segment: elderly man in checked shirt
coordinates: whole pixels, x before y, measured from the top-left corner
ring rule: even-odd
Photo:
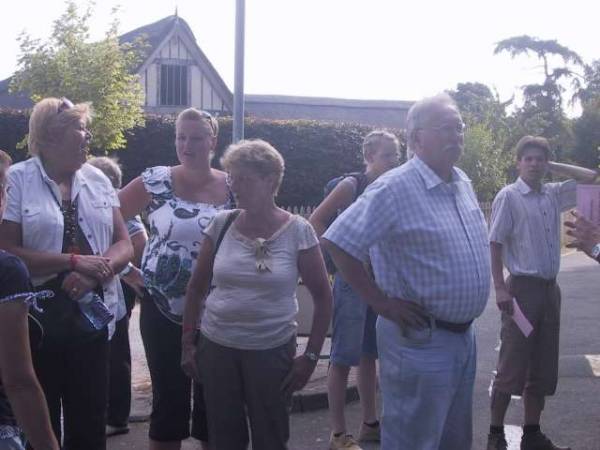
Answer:
[[[525,136],[516,145],[516,159],[519,176],[516,182],[505,187],[497,195],[493,203],[490,232],[492,271],[498,307],[502,312],[501,344],[496,376],[493,385],[491,403],[491,422],[487,450],[507,450],[503,427],[504,419],[512,395],[522,395],[524,400],[524,424],[520,450],[569,450],[569,447],[558,447],[540,431],[540,419],[546,396],[553,395],[556,389],[558,376],[559,336],[561,299],[560,290],[556,281],[560,263],[560,213],[575,206],[576,181],[572,179],[562,182],[542,183],[547,171],[574,178],[579,181],[593,182],[597,175],[596,171],[549,161],[550,149],[548,141],[544,137]],[[533,331],[528,337],[523,334],[512,319],[514,300],[533,326]],[[505,282],[503,271],[505,265],[510,275]]]
[[[323,245],[329,250],[342,275],[369,305],[378,313],[377,340],[380,351],[380,379],[383,401],[382,450],[466,450],[472,447],[472,397],[476,368],[476,343],[472,323],[484,310],[490,289],[490,260],[486,224],[469,180],[463,172],[454,166],[463,151],[464,125],[457,107],[448,95],[440,94],[416,103],[409,111],[407,121],[409,148],[415,156],[399,168],[393,169],[373,183],[362,196],[339,217],[324,235]],[[375,281],[368,275],[362,263],[370,255]]]

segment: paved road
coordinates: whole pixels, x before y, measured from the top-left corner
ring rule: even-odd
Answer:
[[[543,423],[545,431],[558,442],[571,445],[574,450],[600,450],[600,266],[580,254],[573,253],[563,257],[562,268],[559,278],[563,293],[560,381],[557,394],[547,402]],[[492,297],[484,314],[477,322],[478,346],[478,369],[475,390],[474,450],[484,449],[489,417],[489,387],[497,356],[498,314]],[[326,410],[292,415],[292,437],[289,446],[291,450],[311,450],[326,449],[329,432]],[[147,424],[134,424],[129,435],[109,439],[109,450],[126,449],[147,449]],[[522,417],[522,401],[516,398],[512,403],[507,418],[511,449],[517,449]],[[350,404],[348,410],[350,431],[357,430],[360,421],[358,404]],[[184,443],[184,450],[198,449],[192,441]],[[378,445],[369,445],[364,450],[378,449]],[[138,381],[144,383],[142,376]]]

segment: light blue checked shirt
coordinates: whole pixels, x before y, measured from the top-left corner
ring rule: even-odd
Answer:
[[[490,258],[486,224],[469,180],[460,169],[453,168],[452,182],[446,183],[416,156],[405,164],[388,172],[373,183],[357,201],[341,214],[323,236],[357,259],[364,260],[370,256],[377,284],[386,295],[413,301],[423,306],[434,318],[457,323],[467,322],[477,317],[483,312],[490,290]]]

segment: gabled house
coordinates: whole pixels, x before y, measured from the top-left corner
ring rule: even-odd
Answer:
[[[132,42],[139,37],[143,37],[147,44],[143,62],[136,69],[145,93],[144,110],[149,113],[160,114],[175,114],[188,107],[195,107],[222,116],[231,115],[233,110],[233,95],[219,74],[199,46],[191,29],[185,20],[176,15],[172,15],[124,34],[119,38],[121,42]],[[404,128],[406,115],[412,103],[407,101],[361,100],[273,95],[245,95],[245,116],[270,119],[303,119],[336,122],[359,123],[376,127]],[[27,109],[33,104],[26,95],[8,93],[9,79],[0,81],[0,108]]]
[[[196,107],[217,115],[231,115],[233,108],[233,95],[198,45],[190,26],[181,18],[174,14],[159,21],[139,28],[120,36],[120,42],[132,42],[139,37],[145,37],[148,46],[145,59],[137,69],[141,84],[144,86],[145,98],[144,108],[148,112],[160,114],[176,113],[187,107]]]
[[[233,95],[197,43],[193,33],[188,24],[182,18],[174,15],[131,31],[119,37],[120,42],[132,42],[138,38],[144,38],[146,44],[144,60],[136,69],[145,93],[144,108],[146,112],[158,114],[174,114],[188,107],[194,107],[205,110],[216,115],[232,115]],[[0,81],[0,107],[19,109],[31,108],[33,102],[24,94],[10,94],[8,90],[11,78]]]

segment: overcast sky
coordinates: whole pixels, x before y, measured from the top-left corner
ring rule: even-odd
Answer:
[[[460,82],[478,81],[497,88],[503,100],[511,97],[520,85],[541,79],[535,58],[511,60],[508,55],[493,56],[495,42],[514,35],[528,34],[545,39],[554,39],[576,51],[586,60],[600,59],[600,3],[580,0],[496,0],[406,1],[394,0],[246,0],[246,93],[318,96],[367,99],[412,100],[453,88]],[[113,5],[121,4],[121,33],[172,15],[176,8],[192,29],[200,46],[231,89],[233,82],[235,0],[100,0],[95,10],[91,36],[98,39],[108,27],[110,11]],[[15,69],[19,50],[16,38],[23,29],[35,37],[45,38],[49,35],[52,23],[66,7],[62,0],[6,0],[2,5],[0,80],[10,76]]]

